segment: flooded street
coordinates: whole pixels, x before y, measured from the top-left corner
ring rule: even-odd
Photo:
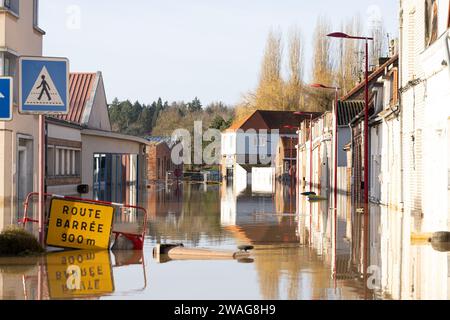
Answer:
[[[178,188],[162,184],[152,186],[148,191],[147,208],[149,221],[144,250],[116,252],[72,251],[53,253],[37,258],[0,258],[0,299],[168,299],[172,300],[293,299],[450,299],[450,259],[448,253],[436,250],[427,243],[409,243],[411,223],[400,213],[375,206],[371,208],[370,223],[370,256],[364,257],[364,232],[362,215],[351,208],[346,197],[339,198],[337,234],[333,234],[333,218],[327,201],[311,203],[302,198],[298,200],[290,196],[289,186],[277,185],[275,195],[254,193],[249,189],[238,191],[224,185],[185,184]],[[242,261],[232,260],[164,260],[158,263],[151,252],[157,243],[183,243],[185,247],[196,247],[236,251],[239,244],[251,244],[255,246],[250,258]],[[125,216],[123,224],[135,220]]]

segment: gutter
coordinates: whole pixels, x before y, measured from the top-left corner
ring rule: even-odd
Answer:
[[[113,132],[105,131],[94,129],[82,129],[81,132],[82,135],[96,136],[101,137],[117,139],[121,140],[130,141],[147,145],[151,145],[151,143],[147,140],[139,137],[121,134]]]
[[[447,60],[447,64],[449,65],[448,70],[450,76],[450,31],[447,31],[446,44],[445,48],[446,46]]]

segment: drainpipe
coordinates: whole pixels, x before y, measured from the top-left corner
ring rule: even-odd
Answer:
[[[401,171],[400,180],[400,199],[401,211],[404,212],[404,165],[403,160],[404,162],[403,149],[403,121],[404,117],[403,113],[402,90],[398,90],[400,122],[400,173]],[[399,16],[400,24],[399,22],[400,27],[399,36],[399,60],[398,85],[399,89],[403,87],[403,75],[402,77],[403,69],[403,56],[402,58],[403,50],[403,0],[400,3],[400,11]]]
[[[404,226],[405,222],[404,209],[404,175],[403,136],[403,121],[404,117],[402,101],[402,90],[398,90],[400,125],[400,173],[401,171],[400,180],[400,185],[401,225],[401,239],[400,252],[399,275],[400,282],[399,291],[400,291],[403,285],[403,260],[404,250],[403,252],[404,242],[403,240],[404,236]],[[403,70],[402,63],[403,65],[403,56],[402,58],[403,50],[403,12],[403,0],[400,1],[399,24],[399,58],[398,87],[401,88],[403,87],[403,78],[402,74]],[[398,293],[400,297],[401,296],[401,292]]]

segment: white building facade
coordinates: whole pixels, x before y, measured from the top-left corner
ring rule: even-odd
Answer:
[[[405,213],[411,216],[413,225],[416,230],[422,232],[430,232],[449,229],[449,206],[448,202],[450,162],[448,153],[450,148],[450,109],[447,105],[450,97],[450,75],[449,0],[401,0],[400,5],[400,73],[402,121],[403,193],[402,197],[404,203]]]

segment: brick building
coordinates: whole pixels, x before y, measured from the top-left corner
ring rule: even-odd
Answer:
[[[169,174],[169,178],[174,177],[175,171],[177,169],[179,169],[181,173],[183,170],[183,166],[174,164],[171,157],[172,148],[173,148],[175,144],[170,137],[149,137],[145,138],[149,141],[149,145],[147,147],[147,179],[150,183],[151,181],[166,180],[166,174]]]

